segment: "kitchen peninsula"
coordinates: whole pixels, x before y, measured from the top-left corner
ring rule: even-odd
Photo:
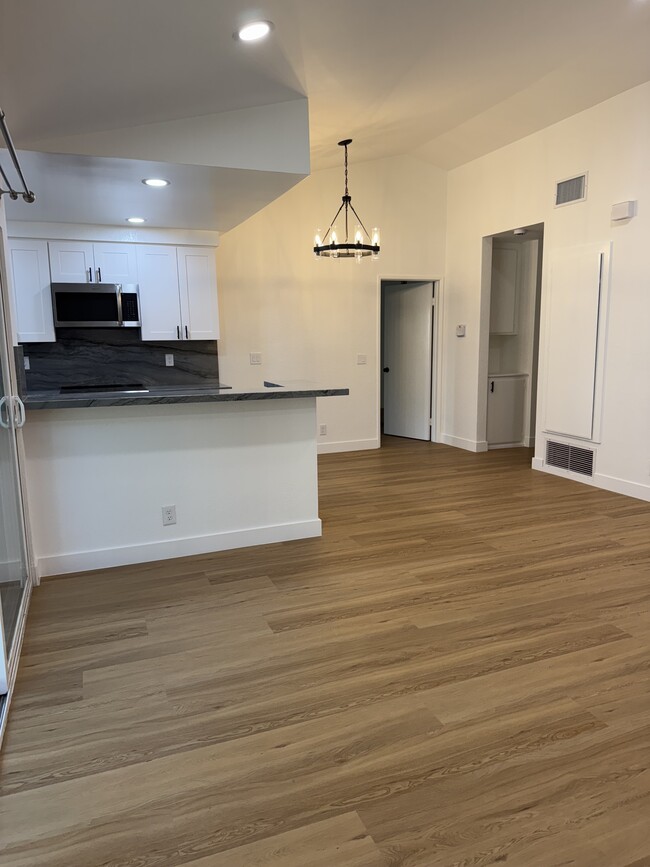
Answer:
[[[41,576],[111,567],[322,535],[318,511],[316,398],[347,395],[348,388],[325,388],[306,382],[268,383],[259,389],[246,391],[212,386],[151,386],[140,389],[75,393],[54,389],[30,390],[24,399],[29,421],[24,430],[29,502],[36,567]],[[163,525],[163,510],[173,506],[176,523]]]

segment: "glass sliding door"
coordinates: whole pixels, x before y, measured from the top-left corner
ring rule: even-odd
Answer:
[[[0,706],[10,685],[10,672],[16,669],[15,639],[20,633],[21,625],[20,618],[24,613],[23,601],[29,589],[29,583],[19,471],[17,437],[17,429],[24,421],[24,408],[13,387],[11,374],[10,345],[7,339],[7,326],[5,300],[2,283],[3,272],[0,267]]]

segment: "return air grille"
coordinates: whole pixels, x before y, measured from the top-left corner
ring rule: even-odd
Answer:
[[[546,464],[554,467],[589,476],[593,476],[593,464],[594,454],[593,450],[572,446],[568,444],[547,440],[546,447]]]
[[[556,206],[582,201],[586,199],[586,175],[581,175],[557,183],[556,188]]]

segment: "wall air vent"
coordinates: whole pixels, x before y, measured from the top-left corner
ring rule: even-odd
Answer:
[[[587,190],[587,175],[584,174],[558,182],[556,186],[555,206],[559,206],[586,200]]]
[[[546,464],[554,467],[589,476],[593,476],[593,469],[594,451],[589,449],[569,445],[569,444],[547,440],[546,447]]]

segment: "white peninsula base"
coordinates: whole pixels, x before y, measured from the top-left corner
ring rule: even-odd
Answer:
[[[218,403],[191,403],[52,409],[29,412],[24,432],[30,519],[37,571],[42,576],[109,567],[322,535],[318,509],[316,434],[316,397],[293,399],[247,400]],[[177,524],[162,526],[162,507],[176,507]]]

